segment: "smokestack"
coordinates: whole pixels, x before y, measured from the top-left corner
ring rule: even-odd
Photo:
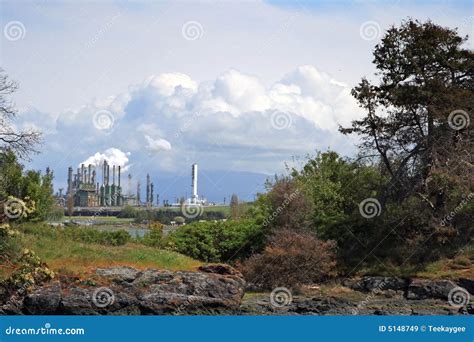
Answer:
[[[192,167],[192,200],[195,205],[196,203],[198,198],[197,187],[198,169],[198,165],[197,164],[193,164]]]
[[[118,185],[120,188],[121,182],[121,167],[119,164],[118,169]]]
[[[106,180],[106,184],[109,185],[110,179],[110,167],[107,163],[107,168],[106,172],[107,170],[106,174],[107,176]]]
[[[72,167],[69,167],[68,170],[68,184],[67,193],[68,195],[72,193],[72,189],[73,175],[73,171]]]
[[[92,167],[90,163],[88,166],[88,179],[87,183],[90,184],[91,184],[91,175],[92,177],[91,169]]]
[[[81,164],[81,176],[80,180],[82,184],[83,183],[85,182],[85,168],[84,164]]]
[[[149,202],[150,206],[153,206],[154,190],[154,185],[152,182],[150,185],[150,195]]]
[[[149,174],[147,174],[146,181],[146,205],[148,206],[150,202],[150,178]]]
[[[128,182],[127,186],[128,188],[127,192],[128,190],[128,195],[131,196],[132,194],[132,175],[130,174],[128,174]]]
[[[91,184],[95,184],[96,182],[96,172],[95,168],[92,172]]]
[[[115,185],[115,165],[113,165],[113,175],[112,176],[113,180],[112,184]]]
[[[137,204],[140,205],[140,194],[141,190],[140,181],[137,181]]]
[[[106,162],[105,159],[103,164],[102,171],[102,185],[105,185],[106,179]]]

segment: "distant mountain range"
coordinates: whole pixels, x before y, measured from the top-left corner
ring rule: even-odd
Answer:
[[[265,190],[264,186],[266,179],[271,176],[263,174],[248,172],[226,171],[213,171],[199,170],[198,179],[198,195],[206,198],[209,202],[223,203],[225,199],[228,204],[231,196],[234,192],[242,201],[253,201],[256,194]],[[177,198],[183,196],[187,198],[191,195],[191,177],[190,173],[179,177],[172,174],[162,174],[158,177],[154,177],[153,182],[154,182],[155,194],[160,194],[160,201],[166,199],[171,203],[175,202]]]
[[[248,172],[228,171],[208,171],[200,169],[198,175],[198,196],[206,198],[209,202],[224,203],[224,197],[227,204],[228,204],[233,193],[237,194],[240,200],[247,201],[253,201],[257,193],[266,191],[264,185],[267,178],[272,177],[264,174]],[[154,184],[154,203],[156,203],[156,195],[160,194],[160,205],[164,200],[168,200],[170,204],[173,203],[182,196],[186,198],[190,197],[191,193],[191,170],[187,170],[181,174],[171,173],[162,173],[156,174],[150,173],[151,180]],[[55,173],[57,188],[62,187],[64,193],[66,189],[66,175]],[[141,186],[141,198],[144,202],[146,190],[146,174],[140,178]],[[126,176],[122,173],[122,183],[123,191],[127,193],[127,181]],[[136,183],[137,179],[132,179],[132,193],[136,194]]]

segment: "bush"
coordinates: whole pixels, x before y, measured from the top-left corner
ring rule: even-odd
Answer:
[[[263,240],[263,232],[261,226],[255,223],[255,221],[249,219],[236,221],[200,222],[189,224],[180,228],[173,233],[169,235],[167,246],[172,249],[196,259],[198,259],[208,262],[217,262],[221,261],[226,262],[247,257],[253,252],[261,249]]]
[[[0,256],[7,260],[13,260],[18,253],[19,255],[20,245],[18,238],[20,234],[18,230],[14,229],[9,225],[0,223]]]
[[[120,212],[117,216],[117,217],[122,218],[135,218],[137,213],[137,210],[131,206],[125,206]]]
[[[336,257],[334,252],[336,243],[332,241],[323,242],[310,233],[298,233],[288,230],[278,230],[270,239],[270,243],[261,254],[255,254],[248,259],[239,267],[244,275],[245,279],[254,286],[264,289],[271,289],[280,286],[284,286],[294,288],[302,284],[308,284],[320,282],[326,280],[331,277],[335,276]]]
[[[154,222],[149,225],[149,232],[147,232],[144,236],[142,240],[145,245],[156,247],[161,247],[163,242],[163,225],[158,222]]]

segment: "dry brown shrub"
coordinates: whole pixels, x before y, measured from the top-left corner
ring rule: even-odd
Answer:
[[[266,289],[271,289],[279,286],[283,286],[291,288],[296,288],[304,284],[314,284],[335,276],[336,257],[334,251],[336,245],[334,241],[322,241],[316,238],[313,234],[307,233],[299,233],[289,230],[279,230],[272,237],[269,244],[262,253],[253,255],[239,266],[245,278],[250,285],[257,288]]]

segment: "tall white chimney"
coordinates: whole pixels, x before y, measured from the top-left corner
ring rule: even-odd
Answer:
[[[192,167],[192,201],[195,205],[197,202],[198,197],[197,188],[198,170],[198,166],[197,164],[193,164]]]

